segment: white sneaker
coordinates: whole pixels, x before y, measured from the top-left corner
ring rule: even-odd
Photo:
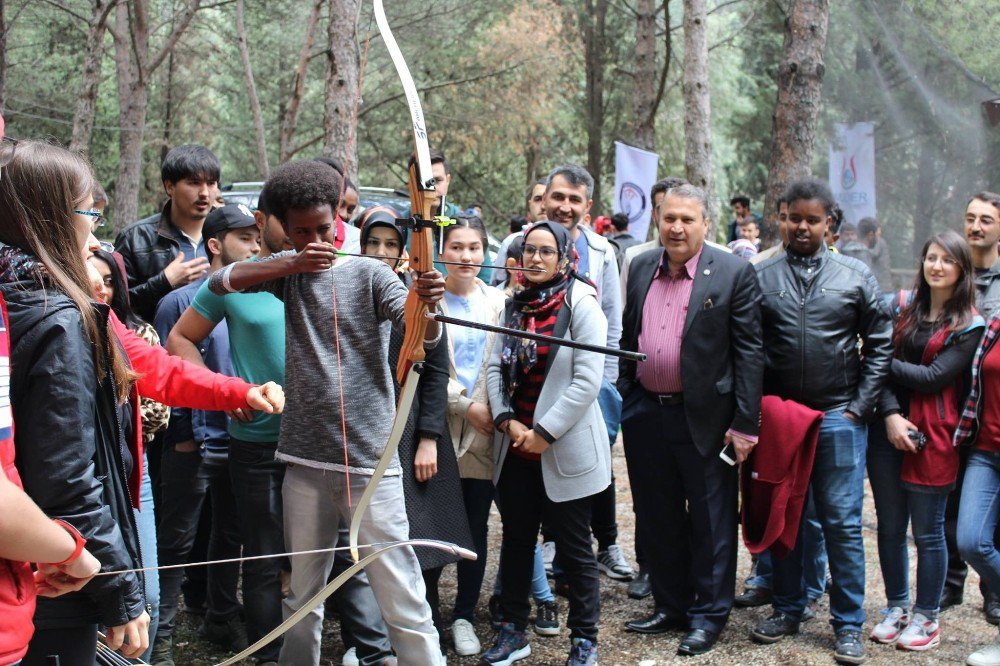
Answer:
[[[909,618],[907,612],[903,609],[899,607],[893,607],[882,610],[883,619],[873,628],[870,636],[871,640],[884,644],[894,644],[899,638],[903,630],[909,624]]]
[[[356,648],[350,647],[345,653],[342,659],[342,666],[359,666],[360,662],[356,654]]]
[[[456,653],[461,656],[470,656],[475,655],[481,652],[481,644],[475,633],[473,626],[467,620],[459,619],[453,623],[451,628],[454,645]]]
[[[994,643],[973,653],[967,658],[966,663],[969,666],[1000,666],[1000,643]]]
[[[939,645],[940,641],[940,629],[938,621],[929,619],[921,613],[915,613],[911,621],[898,638],[896,645],[899,649],[915,651],[923,651],[931,649]]]
[[[542,543],[542,558],[545,571],[550,578],[553,574],[553,564],[556,552],[556,546],[555,542],[550,541]]]

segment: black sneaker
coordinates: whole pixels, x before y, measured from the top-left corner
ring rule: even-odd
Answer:
[[[963,604],[964,588],[945,584],[939,606],[941,611],[954,606]]]
[[[754,587],[749,587],[741,594],[736,596],[734,600],[734,605],[743,608],[758,607],[772,603],[772,593],[769,589]]]
[[[558,612],[558,606],[555,600],[537,604],[537,613],[534,625],[535,633],[542,636],[550,636],[559,635],[560,627]]]
[[[836,662],[843,664],[862,664],[865,660],[864,646],[862,642],[862,636],[860,631],[846,629],[837,632],[835,644],[834,658]]]
[[[617,544],[609,545],[607,550],[598,552],[597,559],[599,570],[605,575],[613,580],[626,581],[631,581],[635,575],[635,573],[631,566],[626,561],[621,549]]]
[[[1000,596],[990,593],[989,592],[984,600],[984,612],[986,621],[992,625],[996,625],[1000,624]]]
[[[169,636],[163,637],[157,636],[153,642],[152,650],[149,663],[153,666],[176,666],[172,656],[172,638]]]
[[[491,618],[491,624],[494,630],[499,630],[502,622],[503,621],[500,595],[495,594],[490,597],[488,604],[488,607]]]
[[[757,625],[751,632],[751,638],[756,642],[764,644],[770,644],[778,642],[787,636],[796,635],[799,631],[800,623],[792,619],[788,616],[780,612],[776,611],[769,617]]]
[[[199,628],[198,633],[200,637],[225,649],[237,652],[246,648],[248,643],[245,625],[237,614],[227,620],[219,622],[205,620]]]

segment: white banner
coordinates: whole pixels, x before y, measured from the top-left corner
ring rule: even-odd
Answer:
[[[641,242],[645,242],[648,231],[652,209],[649,192],[657,180],[658,154],[639,149],[616,141],[615,182],[615,191],[613,211],[624,213],[628,216],[630,224],[629,233]]]
[[[870,121],[851,124],[836,124],[834,128],[834,137],[830,144],[829,153],[829,184],[836,200],[843,211],[845,221],[856,225],[862,217],[876,217],[876,199],[874,125]]]

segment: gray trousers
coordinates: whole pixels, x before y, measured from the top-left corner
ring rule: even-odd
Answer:
[[[412,548],[394,549],[373,561],[367,568],[371,588],[388,629],[389,637],[401,665],[425,666],[438,663],[441,658],[439,638],[432,622],[431,610],[426,601],[425,588],[418,561]],[[292,552],[337,546],[339,524],[351,521],[347,503],[346,477],[344,473],[289,464],[283,483],[285,545]],[[359,538],[361,545],[407,540],[409,531],[400,476],[383,477],[361,524]],[[334,561],[334,552],[291,557],[291,592],[282,604],[287,618],[326,584]],[[321,605],[285,634],[280,659],[281,664],[300,666],[319,663],[322,632],[323,609]],[[350,476],[352,500],[360,497],[370,477],[356,474]]]

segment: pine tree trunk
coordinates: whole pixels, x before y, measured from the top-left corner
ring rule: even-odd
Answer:
[[[647,150],[655,150],[655,124],[654,120],[657,82],[655,42],[655,34],[656,20],[653,0],[638,0],[636,4],[637,19],[636,27],[634,116],[634,145]]]
[[[94,16],[87,32],[81,85],[77,97],[69,150],[85,154],[89,152],[89,146],[93,132],[103,55],[103,44],[109,7],[108,3],[103,0],[96,0],[93,7]]]
[[[706,0],[683,0],[684,14],[683,20],[684,42],[684,66],[682,84],[685,113],[684,119],[685,141],[685,171],[687,180],[705,191],[710,202],[710,208],[714,208],[711,151],[711,113],[708,68],[707,15]],[[710,209],[711,226],[707,237],[714,240],[717,221],[714,211]]]
[[[292,83],[292,89],[283,113],[279,137],[279,162],[283,163],[291,158],[294,148],[292,143],[296,134],[298,117],[302,98],[304,94],[304,84],[313,47],[321,9],[326,0],[314,0],[312,8],[306,26],[306,31]]]
[[[323,155],[342,161],[348,176],[356,180],[357,168],[356,125],[355,110],[359,95],[358,84],[360,58],[357,34],[357,19],[360,9],[360,0],[331,0],[325,87],[324,147]]]
[[[269,176],[269,167],[263,121],[260,103],[255,82],[246,35],[246,30],[244,18],[245,10],[244,0],[237,0],[236,9],[236,24],[238,44],[252,115],[256,143],[258,166],[258,171],[264,180]]]
[[[603,131],[605,114],[604,93],[604,85],[607,50],[605,32],[608,0],[588,0],[584,5],[586,10],[581,19],[585,53],[586,91],[587,167],[594,180],[593,200],[594,204],[593,214],[599,214],[601,210],[601,182],[604,150]]]
[[[148,52],[148,32],[145,21],[144,2],[139,1],[133,5],[134,19],[129,16],[129,9],[123,1],[116,8],[116,30],[131,40],[116,40],[115,48],[119,105],[119,165],[112,204],[112,220],[116,234],[137,219],[141,176],[143,141],[148,99],[147,81],[142,71]]]
[[[767,246],[777,242],[776,201],[785,187],[792,181],[810,175],[820,104],[823,78],[825,73],[824,56],[828,32],[829,0],[793,0],[786,23],[782,60],[779,68],[777,101],[773,118],[773,145],[770,160],[764,207],[766,221],[761,235],[762,245]]]

